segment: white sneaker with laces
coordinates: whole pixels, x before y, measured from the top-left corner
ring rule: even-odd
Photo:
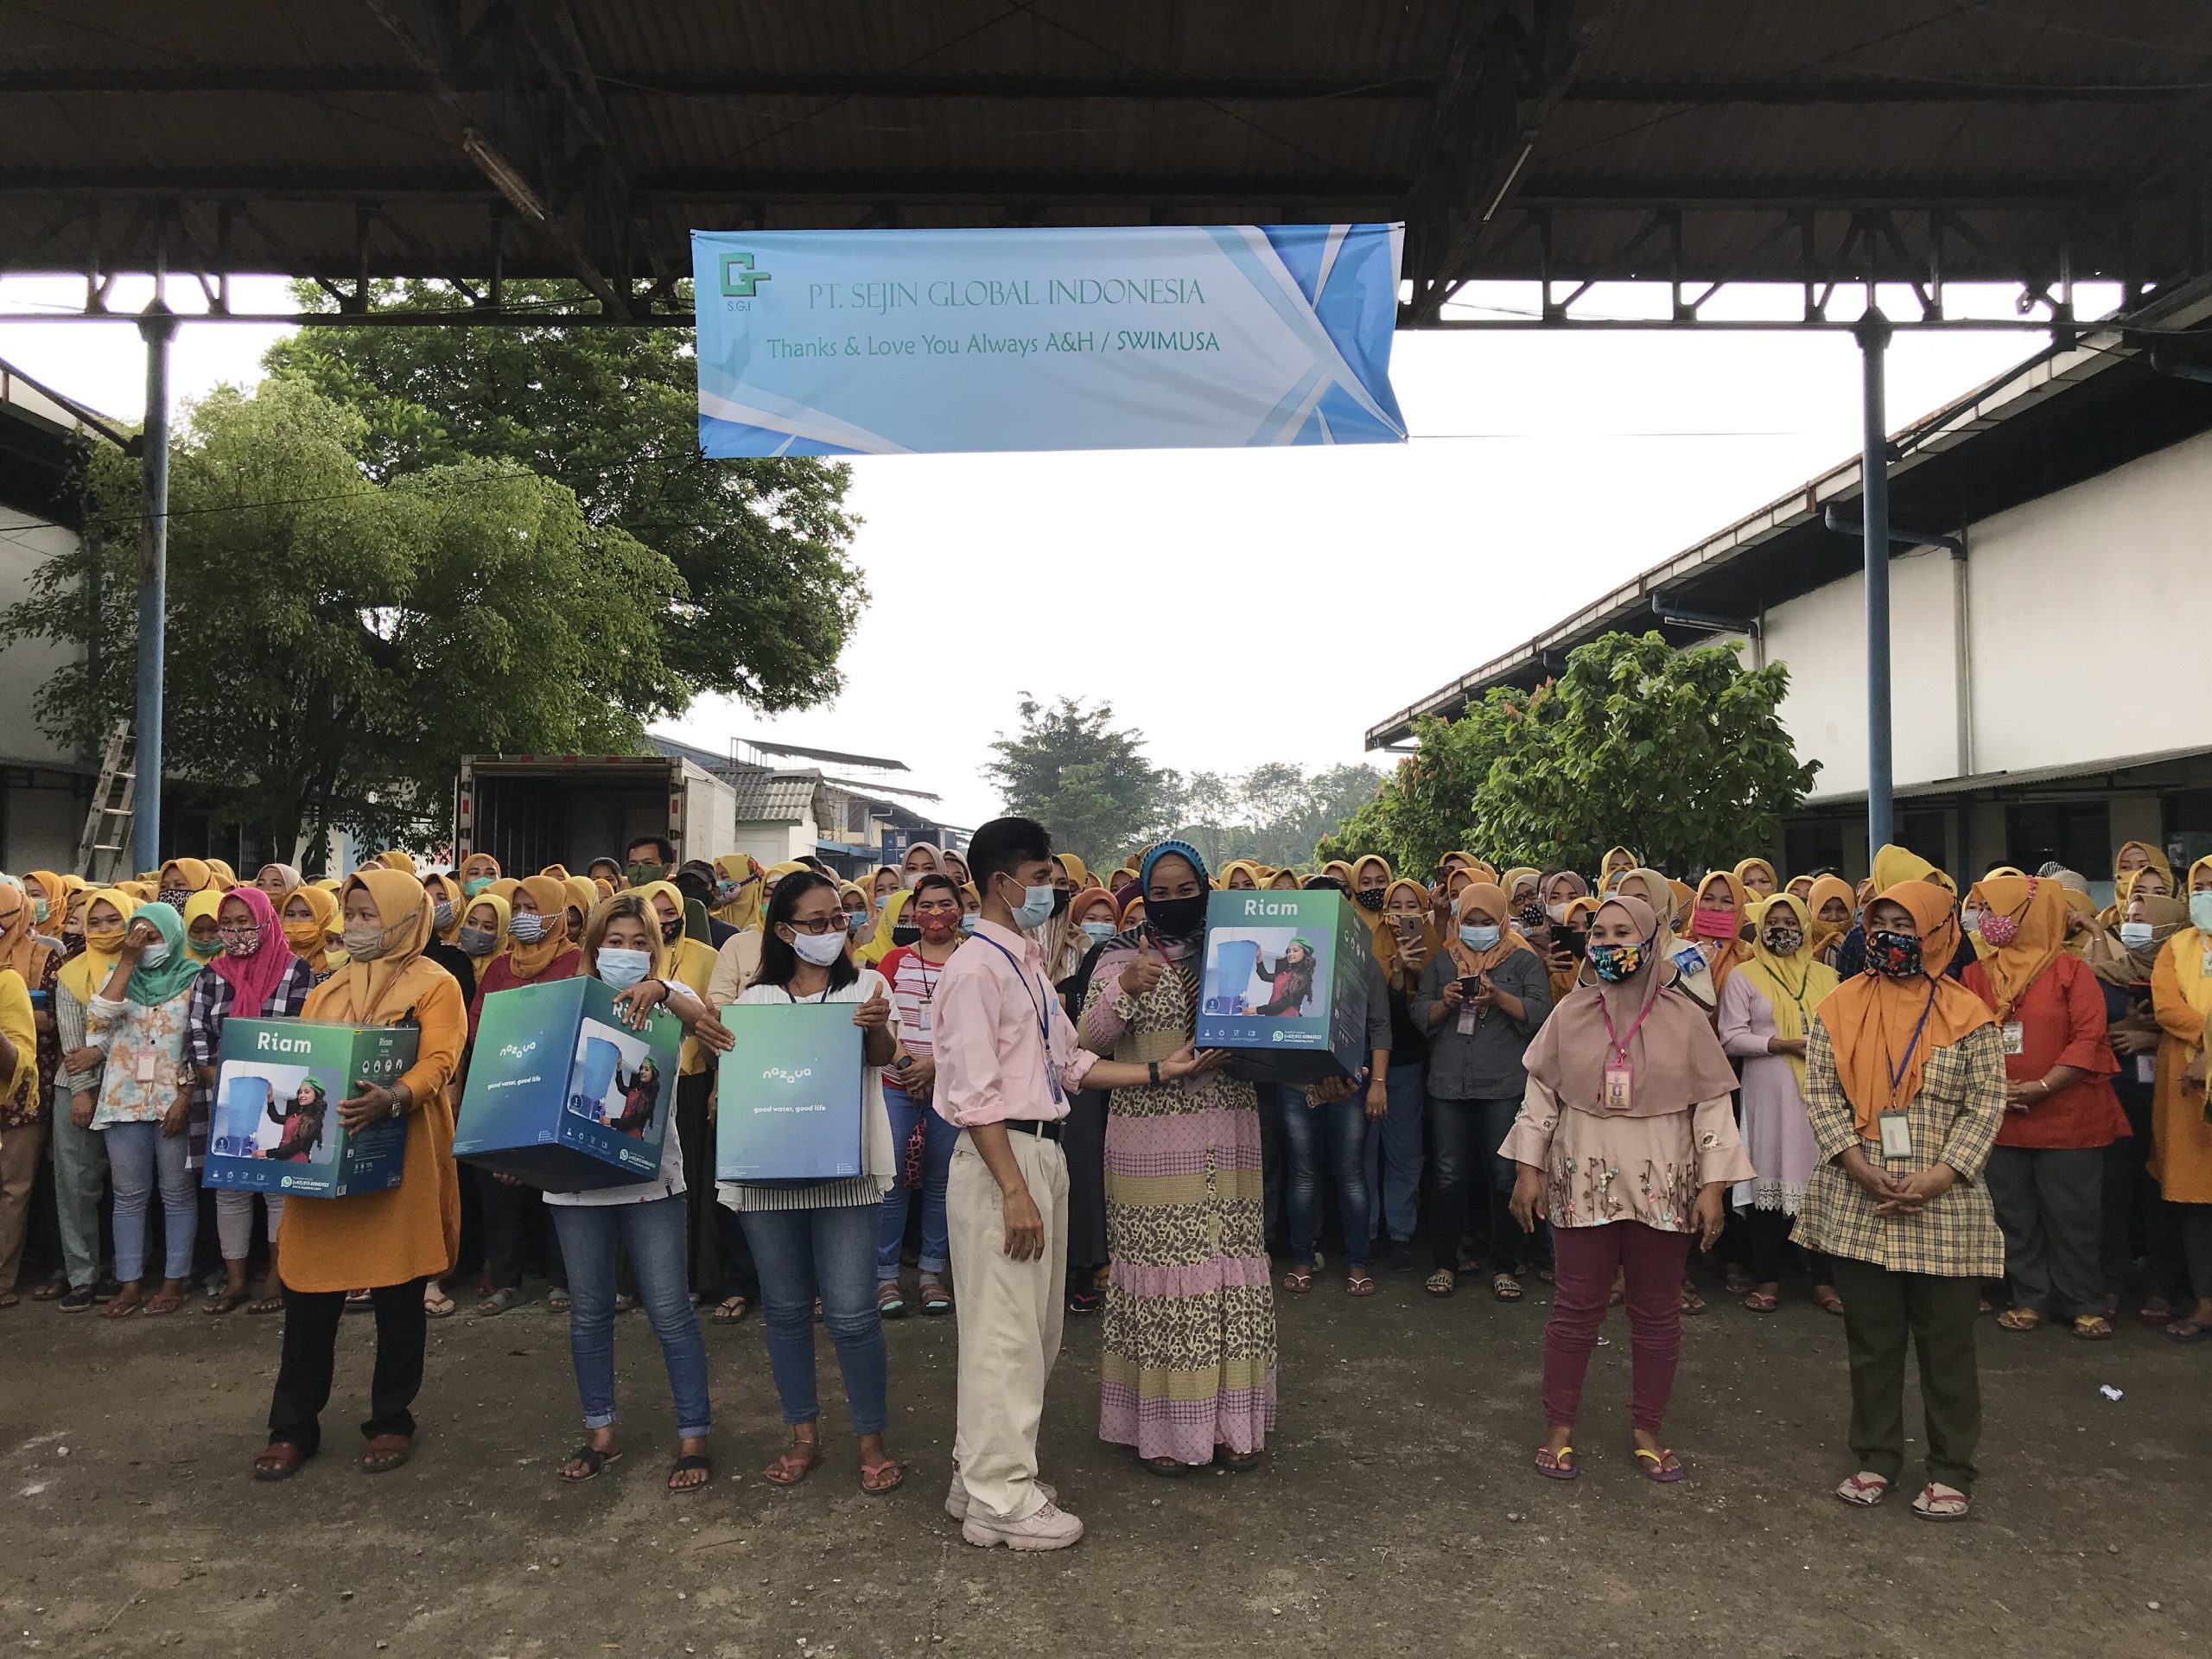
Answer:
[[[1084,1525],[1078,1517],[1060,1509],[1049,1499],[1034,1514],[1018,1521],[1004,1520],[988,1515],[978,1506],[972,1507],[962,1525],[962,1535],[968,1543],[985,1548],[1003,1545],[1015,1551],[1039,1552],[1062,1549],[1077,1543],[1084,1535]]]
[[[956,1468],[952,1475],[944,1503],[944,1510],[949,1517],[956,1521],[965,1521],[970,1508],[970,1499],[960,1471]],[[1057,1500],[1057,1491],[1052,1485],[1039,1480],[1032,1483],[1049,1503]]]

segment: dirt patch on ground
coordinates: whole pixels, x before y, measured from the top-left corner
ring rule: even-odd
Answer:
[[[177,1317],[114,1325],[27,1303],[0,1319],[0,1626],[13,1653],[284,1656],[785,1656],[1235,1654],[1649,1654],[2153,1656],[2201,1652],[2211,1611],[2212,1348],[2178,1350],[2133,1325],[2109,1345],[1982,1329],[1986,1471],[1972,1520],[1942,1529],[1913,1520],[1900,1500],[1855,1513],[1827,1495],[1847,1466],[1841,1324],[1799,1301],[1758,1319],[1723,1300],[1688,1327],[1670,1433],[1693,1472],[1672,1490],[1638,1478],[1625,1452],[1625,1330],[1611,1319],[1586,1400],[1584,1478],[1560,1487],[1532,1475],[1543,1299],[1506,1308],[1478,1290],[1439,1304],[1408,1274],[1385,1274],[1375,1300],[1350,1301],[1325,1273],[1320,1292],[1283,1306],[1281,1429],[1261,1471],[1160,1481],[1096,1440],[1096,1322],[1075,1320],[1046,1412],[1045,1470],[1090,1530],[1076,1551],[1027,1559],[968,1548],[940,1510],[951,1441],[954,1325],[911,1318],[891,1327],[893,1450],[915,1464],[906,1490],[880,1501],[859,1492],[830,1344],[819,1344],[833,1459],[799,1490],[779,1491],[759,1478],[780,1433],[757,1318],[709,1333],[717,1414],[718,1478],[697,1497],[662,1495],[673,1428],[657,1350],[640,1316],[617,1331],[629,1455],[591,1484],[563,1488],[553,1470],[579,1438],[563,1320],[542,1307],[434,1326],[416,1459],[393,1475],[365,1478],[350,1464],[372,1347],[369,1320],[346,1320],[325,1454],[288,1485],[251,1483],[277,1348],[276,1319]]]

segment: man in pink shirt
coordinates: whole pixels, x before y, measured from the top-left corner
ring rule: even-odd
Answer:
[[[947,1206],[959,1343],[955,1469],[945,1506],[970,1544],[1036,1551],[1069,1548],[1084,1535],[1081,1520],[1056,1505],[1052,1489],[1037,1481],[1036,1442],[1046,1382],[1058,1356],[1064,1317],[1068,1178],[1058,1136],[1071,1092],[1081,1087],[1115,1088],[1183,1077],[1226,1058],[1190,1049],[1150,1065],[1103,1060],[1082,1050],[1033,937],[1067,898],[1056,889],[1049,832],[1031,819],[998,819],[977,830],[966,856],[983,906],[973,940],[944,966],[935,996],[935,1097],[938,1110],[962,1131],[949,1170]]]

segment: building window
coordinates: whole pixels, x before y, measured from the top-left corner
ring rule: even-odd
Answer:
[[[1792,823],[1785,827],[1785,866],[1792,875],[1833,869],[1840,872],[1845,863],[1846,826],[1842,822],[1831,820]]]
[[[1938,868],[1948,871],[1953,867],[1948,849],[1948,812],[1942,808],[1900,811],[1896,815],[1894,828],[1897,843],[1916,854]]]
[[[2212,854],[2212,789],[2194,789],[2170,794],[2162,802],[2163,841],[2178,875],[2196,860]]]
[[[2094,880],[2108,873],[2112,859],[2109,806],[2104,799],[2095,800],[2029,802],[2008,804],[2005,809],[2005,844],[2008,862],[2033,875],[2045,862],[2056,862]]]

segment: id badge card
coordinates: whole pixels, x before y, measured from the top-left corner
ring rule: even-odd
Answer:
[[[151,1046],[139,1048],[136,1054],[135,1078],[140,1084],[151,1084],[156,1079],[159,1057]]]
[[[2155,1083],[2155,1056],[2148,1052],[2138,1054],[2135,1058],[2138,1082],[2147,1083]]]
[[[2007,1058],[2022,1056],[2024,1049],[2024,1022],[2015,1020],[2004,1023],[2001,1027],[2002,1052]]]
[[[1471,1036],[1477,1030],[1478,1011],[1471,1005],[1463,1004],[1458,1013],[1456,1026],[1457,1033],[1463,1036]]]
[[[1894,1110],[1880,1113],[1878,1119],[1881,1148],[1885,1158],[1910,1158],[1914,1154],[1908,1113]]]
[[[928,1036],[931,1031],[932,1026],[931,1005],[925,1001],[918,1005],[912,1027],[916,1035]]]
[[[1057,1068],[1052,1064],[1048,1055],[1047,1074],[1052,1101],[1056,1105],[1065,1104],[1065,1095],[1057,1072]]]
[[[1632,1075],[1630,1066],[1615,1063],[1604,1069],[1601,1093],[1603,1109],[1608,1115],[1625,1115],[1630,1111],[1632,1097]]]

